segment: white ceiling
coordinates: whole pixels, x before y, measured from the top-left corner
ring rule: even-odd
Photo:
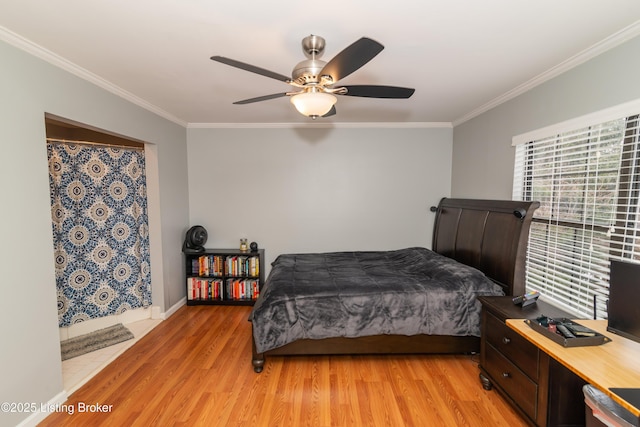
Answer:
[[[98,1],[76,0],[0,0],[0,38],[24,49],[183,125],[263,123],[305,123],[311,120],[297,113],[286,97],[245,105],[231,105],[235,101],[290,90],[285,83],[209,60],[212,55],[225,56],[289,76],[294,65],[305,59],[300,41],[310,33],[326,38],[325,62],[362,36],[374,38],[386,48],[365,66],[339,82],[346,84],[375,84],[412,87],[417,91],[409,100],[339,97],[336,116],[317,120],[332,123],[370,122],[397,123],[461,122],[518,93],[640,33],[640,0],[403,0],[392,2],[353,0],[326,0],[321,2],[197,0],[120,0]]]

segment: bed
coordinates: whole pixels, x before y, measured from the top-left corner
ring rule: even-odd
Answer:
[[[480,344],[480,305],[476,297],[487,295],[518,295],[525,292],[524,275],[527,241],[533,211],[540,205],[536,202],[506,201],[443,198],[437,208],[431,250],[419,247],[385,251],[341,252],[279,255],[273,263],[271,272],[251,313],[253,350],[252,363],[255,372],[262,372],[267,356],[349,354],[394,354],[467,353],[478,352]]]

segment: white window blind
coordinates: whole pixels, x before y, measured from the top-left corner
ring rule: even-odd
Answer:
[[[638,114],[572,130],[527,142],[516,147],[513,194],[515,200],[538,200],[542,206],[535,211],[530,233],[527,261],[526,285],[528,290],[538,290],[542,294],[578,314],[589,317],[606,318],[606,301],[608,297],[609,267],[610,259],[621,259],[640,263],[640,151]]]

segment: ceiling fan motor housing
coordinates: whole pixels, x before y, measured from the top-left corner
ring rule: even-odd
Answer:
[[[319,83],[319,75],[318,75],[323,68],[326,63],[323,61],[316,59],[309,59],[299,62],[295,67],[292,72],[292,80],[297,83],[301,85]]]
[[[326,62],[318,59],[324,53],[325,43],[325,39],[316,35],[312,35],[305,37],[302,41],[302,47],[305,55],[308,59],[300,62],[295,66],[292,72],[292,80],[300,85],[315,84],[329,84],[333,81],[327,81],[325,77],[321,83],[319,74],[326,64]]]

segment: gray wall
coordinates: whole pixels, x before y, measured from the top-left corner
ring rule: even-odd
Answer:
[[[640,36],[629,41],[586,62],[481,115],[454,128],[453,139],[452,196],[461,197],[510,199],[512,194],[513,171],[515,150],[511,145],[513,136],[554,124],[640,98]]]
[[[182,238],[188,219],[186,132],[184,127],[157,116],[114,95],[5,43],[0,41],[0,140],[1,153],[0,182],[2,201],[0,213],[0,285],[2,348],[0,352],[0,402],[27,402],[44,403],[65,397],[62,382],[57,315],[44,118],[46,112],[155,144],[153,148],[158,163],[152,166],[150,188],[154,194],[152,215],[158,225],[151,236],[152,256],[162,265],[160,271],[153,271],[154,302],[163,312],[184,296],[184,288],[181,277],[181,250]],[[0,425],[16,425],[30,413],[0,413]]]
[[[266,252],[268,263],[281,253],[319,251],[378,250],[417,246],[430,247],[434,216],[428,209],[450,193],[451,151],[452,128],[398,128],[392,129],[309,128],[303,129],[188,129],[188,146],[190,213],[191,224],[205,225],[209,233],[208,247],[238,247],[241,236],[257,242]]]

